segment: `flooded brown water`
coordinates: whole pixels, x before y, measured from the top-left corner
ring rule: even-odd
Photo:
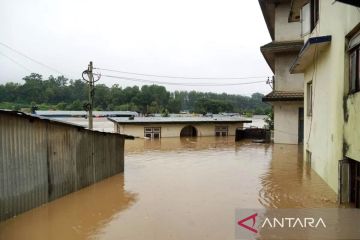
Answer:
[[[252,143],[248,141],[235,143],[233,138],[210,138],[184,139],[175,138],[152,141],[139,139],[127,142],[126,147],[125,173],[121,174],[32,210],[0,224],[0,239],[37,239],[142,239],[234,239],[234,219],[235,209],[244,208],[269,208],[337,207],[335,194],[316,173],[302,162],[302,148],[295,145],[273,145]]]

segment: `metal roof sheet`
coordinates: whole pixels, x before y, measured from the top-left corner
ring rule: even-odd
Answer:
[[[325,36],[313,37],[309,38],[301,50],[298,56],[293,64],[290,68],[290,73],[294,74],[295,73],[303,73],[308,66],[312,63],[316,52],[319,52],[331,43],[332,36],[331,35],[327,35]]]
[[[88,112],[84,111],[73,111],[53,110],[46,111],[40,110],[38,110],[34,112],[38,115],[43,116],[53,117],[64,116],[72,117],[70,116],[86,116]],[[129,116],[138,116],[138,114],[137,112],[129,111],[93,111],[93,116],[102,116],[107,117],[124,115]]]
[[[174,124],[177,123],[232,123],[249,123],[253,122],[251,120],[239,117],[230,117],[222,116],[218,115],[220,116],[206,117],[135,117],[134,119],[124,118],[107,118],[111,121],[116,123],[131,124],[162,123]]]
[[[98,132],[105,134],[116,134],[121,135],[125,137],[125,139],[134,139],[134,137],[129,135],[122,134],[116,133],[103,132],[101,131],[91,130],[81,125],[67,122],[56,119],[50,118],[45,117],[33,114],[30,114],[18,111],[0,109],[0,114],[3,114],[16,116],[33,120],[38,120],[56,124],[66,125],[67,126],[85,130],[85,131],[89,131]]]

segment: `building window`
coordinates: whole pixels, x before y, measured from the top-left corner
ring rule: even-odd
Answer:
[[[312,116],[312,112],[313,100],[313,86],[312,82],[308,82],[310,83],[307,83],[307,116]]]
[[[310,33],[310,3],[308,3],[304,5],[301,10],[301,32],[302,36],[306,35],[306,34]]]
[[[311,0],[311,31],[313,31],[313,30],[316,26],[318,22],[319,18],[319,0]]]
[[[360,91],[360,34],[358,34],[350,40],[349,45],[350,64],[349,65],[350,69],[349,76],[349,92],[352,93]]]
[[[215,136],[228,136],[228,126],[215,126]]]
[[[161,128],[159,127],[145,127],[144,130],[144,137],[152,139],[159,139],[161,136]]]
[[[319,19],[319,0],[311,0],[310,2],[304,5],[301,9],[301,31],[302,35],[305,35],[313,31],[317,24]]]

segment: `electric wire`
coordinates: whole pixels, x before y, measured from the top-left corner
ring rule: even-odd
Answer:
[[[66,76],[65,74],[58,70],[52,67],[37,60],[25,54],[20,51],[15,49],[4,43],[0,42],[0,46],[1,45],[16,53],[29,60],[50,70],[59,74]]]
[[[31,70],[25,66],[14,59],[1,52],[0,51],[0,55],[1,55],[9,60],[18,66],[31,73],[33,71]]]
[[[118,73],[134,75],[150,77],[166,78],[179,79],[198,80],[233,80],[252,79],[256,79],[265,78],[269,76],[258,76],[238,77],[192,77],[178,76],[166,75],[148,74],[142,73],[130,72],[118,70],[103,68],[93,68],[95,69],[112,72],[116,72]]]
[[[236,83],[186,83],[174,82],[162,81],[146,79],[135,78],[120,76],[101,74],[93,74],[96,75],[101,75],[102,77],[106,77],[119,79],[133,81],[137,82],[154,84],[167,85],[187,86],[231,86],[246,85],[262,83],[265,83],[265,80],[248,82]]]

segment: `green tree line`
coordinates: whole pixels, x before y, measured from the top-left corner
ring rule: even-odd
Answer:
[[[171,92],[167,91],[165,87],[157,85],[145,85],[140,88],[137,86],[123,88],[119,84],[115,84],[109,87],[104,84],[97,84],[95,87],[94,108],[97,110],[115,110],[119,111],[124,110],[136,111],[146,114],[163,112],[178,113],[181,111],[187,111],[197,113],[206,113],[233,112],[259,114],[268,114],[271,110],[270,106],[262,102],[263,95],[259,93],[254,93],[251,97],[224,93],[220,94],[208,92],[186,91],[179,91]],[[39,74],[33,73],[23,78],[24,82],[20,83],[10,82],[0,85],[0,108],[5,109],[19,110],[36,105],[40,110],[83,110],[83,106],[88,100],[88,87],[86,83],[80,80],[71,80],[61,76],[55,77],[50,75],[46,80]]]

